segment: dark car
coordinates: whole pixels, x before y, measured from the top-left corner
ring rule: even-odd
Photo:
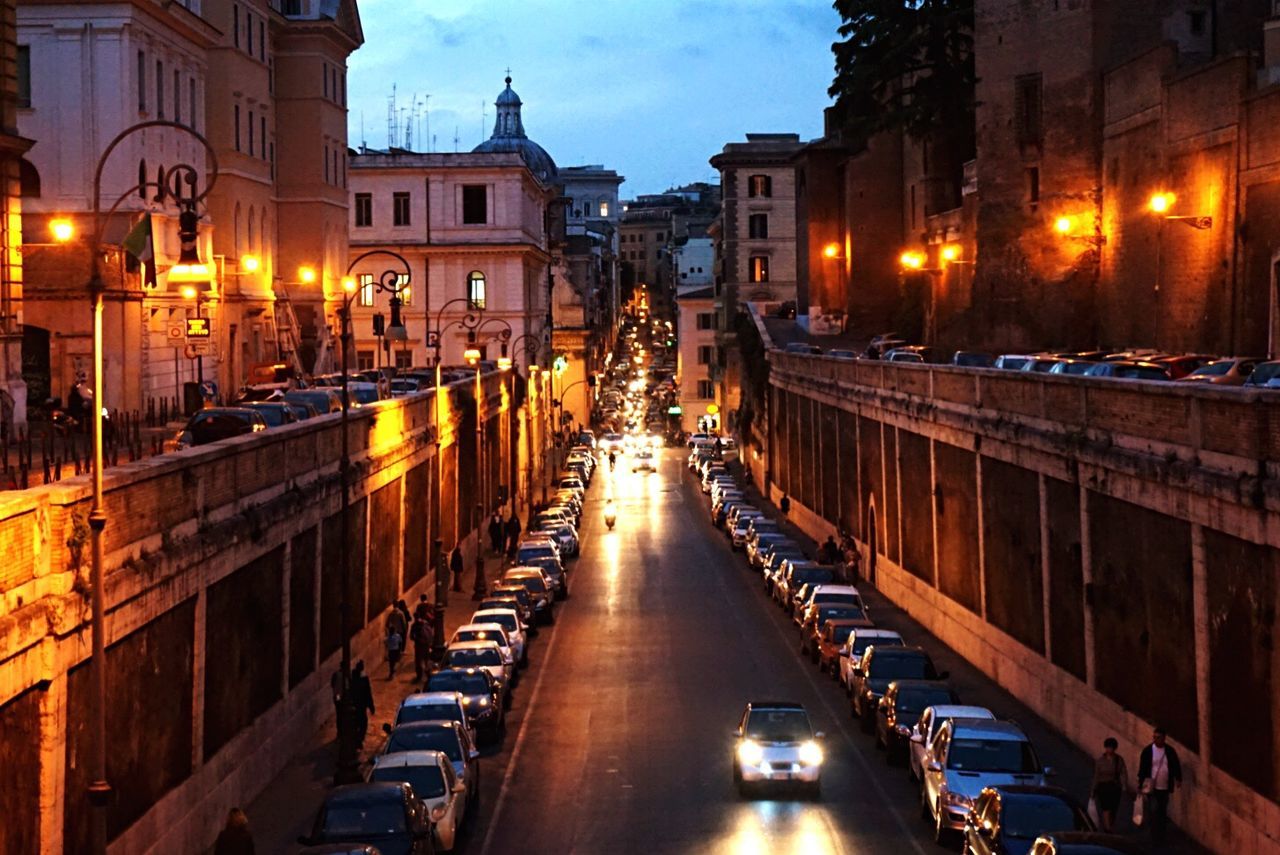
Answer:
[[[1138,360],[1117,360],[1097,363],[1086,372],[1084,376],[1095,377],[1108,377],[1122,379],[1131,379],[1165,381],[1171,379],[1168,370],[1164,367],[1156,363]]]
[[[875,734],[877,747],[884,747],[887,759],[891,763],[900,758],[905,759],[910,743],[910,737],[924,710],[934,705],[957,705],[961,703],[959,696],[951,687],[944,683],[924,680],[897,680],[891,683],[877,705]]]
[[[861,720],[863,731],[871,732],[875,720],[878,702],[893,681],[911,679],[942,680],[947,678],[948,672],[938,672],[927,652],[920,648],[903,646],[879,647],[872,645],[863,655],[859,666],[853,673],[851,715]]]
[[[1074,798],[1058,787],[1006,785],[982,789],[966,819],[963,833],[965,851],[974,855],[1028,855],[1036,839],[1047,832],[1062,831],[1093,831],[1093,826],[1084,810]]]
[[[805,584],[829,584],[834,578],[834,567],[827,565],[821,565],[816,562],[803,560],[801,561],[789,561],[785,566],[784,572],[779,579],[776,591],[776,597],[783,608],[790,611],[794,608],[794,597]]]
[[[503,693],[492,676],[484,668],[444,668],[428,676],[423,692],[446,691],[458,692],[463,695],[463,700],[469,722],[479,732],[483,731],[490,740],[497,741],[505,727],[505,717],[503,707]]]
[[[269,427],[278,427],[285,424],[290,424],[299,420],[292,405],[285,402],[267,401],[269,402],[249,402],[244,404],[245,407],[256,411],[261,415]]]
[[[978,351],[956,351],[953,356],[951,361],[953,365],[968,367],[978,367],[989,368],[994,366],[995,357],[992,354]]]
[[[179,445],[185,447],[202,445],[250,433],[266,430],[268,426],[262,415],[256,411],[247,407],[219,407],[200,410],[190,418],[179,439]]]
[[[479,802],[479,752],[473,743],[467,726],[458,722],[445,720],[430,721],[401,724],[393,728],[389,725],[382,725],[387,738],[378,754],[389,754],[412,751],[439,751],[444,753],[453,765],[455,773],[468,787],[468,799],[473,805]]]
[[[342,411],[341,397],[338,392],[331,388],[292,389],[284,394],[284,400],[289,403],[310,404],[315,407],[318,413],[323,414]]]
[[[1065,831],[1042,834],[1034,843],[1030,851],[1032,855],[1144,855],[1148,851],[1132,838],[1118,835],[1098,832],[1084,832]]]
[[[359,843],[336,843],[304,848],[297,855],[380,855],[379,850],[374,845]]]
[[[874,626],[873,622],[867,619],[865,611],[856,605],[845,603],[818,604],[806,610],[802,618],[800,629],[800,655],[807,655],[816,665],[820,660],[822,635],[828,622],[837,620],[842,621],[853,621],[855,626],[870,628]]]
[[[310,836],[299,837],[298,842],[305,846],[313,846],[336,843],[359,843],[374,845],[382,855],[434,855],[431,822],[425,806],[415,795],[411,786],[400,782],[379,782],[337,786],[328,792],[315,820]]]

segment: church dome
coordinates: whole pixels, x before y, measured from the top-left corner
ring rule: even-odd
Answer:
[[[555,162],[540,145],[528,138],[523,127],[521,112],[522,102],[511,86],[511,77],[506,77],[506,87],[499,95],[495,103],[497,111],[493,133],[490,138],[472,150],[477,153],[518,153],[537,178],[547,184],[557,178],[558,172]]]

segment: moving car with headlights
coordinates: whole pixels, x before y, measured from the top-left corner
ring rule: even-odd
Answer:
[[[383,730],[388,736],[378,756],[410,751],[441,751],[448,757],[454,768],[455,774],[468,788],[467,796],[473,811],[478,804],[480,791],[479,776],[479,752],[467,726],[453,721],[426,721],[394,726],[383,724]]]
[[[648,472],[655,471],[654,459],[652,451],[648,448],[642,447],[635,452],[632,462],[632,473],[643,471]]]
[[[1058,787],[1007,785],[983,789],[966,819],[963,831],[965,852],[971,855],[1028,855],[1036,838],[1047,832],[1064,831],[1093,831],[1094,827],[1085,811],[1071,795]]]
[[[440,851],[453,851],[457,842],[459,830],[466,818],[468,802],[466,785],[458,778],[448,757],[440,751],[413,751],[376,757],[368,775],[368,782],[401,782],[409,784],[427,812],[433,825],[434,842]]]
[[[815,799],[820,796],[822,766],[824,757],[820,742],[824,736],[821,732],[814,733],[805,707],[800,704],[780,702],[750,702],[734,732],[734,781],[742,795],[749,795],[752,785],[768,783],[799,783]]]
[[[945,680],[948,672],[938,672],[927,652],[917,647],[882,647],[873,645],[864,652],[860,665],[854,672],[851,709],[853,717],[861,720],[862,729],[868,733],[872,730],[877,704],[892,681],[904,679]]]
[[[848,638],[841,653],[839,663],[840,671],[839,680],[848,694],[852,693],[854,670],[860,667],[862,657],[868,647],[875,645],[886,647],[905,645],[903,639],[896,631],[874,628],[857,628]]]
[[[1002,721],[952,720],[943,724],[923,757],[921,796],[922,815],[932,824],[935,841],[944,842],[953,832],[964,829],[966,819],[983,789],[987,787],[1020,784],[1044,786],[1052,770],[1042,766],[1030,741],[1016,724]]]
[[[433,855],[435,850],[429,813],[415,794],[411,785],[403,782],[386,782],[341,785],[327,792],[315,820],[310,835],[297,838],[304,847],[336,843],[374,844],[383,855]]]
[[[489,672],[483,668],[477,667],[456,668],[448,667],[428,675],[423,691],[455,691],[462,695],[468,720],[474,729],[492,741],[498,741],[505,727],[505,717],[503,705],[503,692]]]
[[[935,705],[960,704],[960,697],[950,686],[942,682],[919,680],[896,680],[890,684],[877,706],[875,729],[876,746],[886,751],[886,759],[891,763],[907,758],[910,739],[924,709]]]

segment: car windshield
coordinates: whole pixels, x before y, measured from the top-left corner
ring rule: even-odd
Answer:
[[[935,676],[933,666],[926,655],[892,655],[890,656],[876,656],[873,660],[871,667],[875,679],[890,681],[897,679],[930,679]]]
[[[496,631],[490,630],[460,630],[456,632],[454,640],[463,642],[476,641],[493,641],[497,643],[501,646],[504,640]]]
[[[457,703],[450,703],[443,702],[430,704],[417,704],[402,706],[397,714],[396,725],[426,721],[456,721],[460,722],[464,720],[461,710]]]
[[[484,621],[488,623],[494,623],[500,625],[509,632],[514,632],[516,629],[516,618],[512,615],[484,615]]]
[[[450,666],[459,667],[497,666],[503,665],[502,656],[498,650],[491,648],[487,649],[457,649],[448,651],[447,661]]]
[[[898,692],[895,705],[900,714],[912,714],[916,717],[926,708],[930,706],[952,703],[953,699],[950,689],[940,688],[913,687],[908,689],[903,689]]]
[[[823,584],[831,581],[833,575],[830,569],[819,567],[797,568],[792,572],[791,583],[793,588],[805,584]]]
[[[562,570],[562,566],[559,560],[553,557],[546,556],[529,559],[523,562],[527,565],[541,568],[550,576],[557,576],[561,574]]]
[[[1088,830],[1081,821],[1078,812],[1061,799],[1049,796],[1023,796],[1005,799],[1000,821],[1004,837],[1031,840],[1046,832],[1072,830]]]
[[[855,627],[847,626],[836,626],[832,628],[832,641],[837,644],[844,644]]]
[[[835,619],[861,619],[865,617],[862,611],[856,607],[844,605],[821,606],[817,611],[815,620],[819,628],[827,621]]]
[[[475,695],[488,694],[490,690],[488,683],[483,673],[438,672],[429,676],[426,687],[426,691],[456,691],[466,695]]]
[[[767,742],[796,742],[809,739],[812,735],[812,729],[806,711],[798,709],[753,709],[749,716],[744,735],[749,738]]]
[[[353,386],[348,388],[350,396],[359,403],[364,404],[376,402],[380,398],[376,387],[361,387]]]
[[[534,593],[543,593],[547,590],[545,584],[541,577],[531,576],[514,579],[514,581],[521,585],[528,591]]]
[[[1273,363],[1263,363],[1258,365],[1250,376],[1248,382],[1252,385],[1266,385],[1270,380],[1274,379],[1280,375],[1280,362]]]
[[[416,796],[422,800],[437,798],[445,795],[445,779],[442,769],[437,766],[388,766],[373,768],[370,780],[381,782],[405,782],[411,785]]]
[[[401,752],[425,750],[444,752],[451,761],[458,762],[462,760],[462,748],[458,737],[451,729],[441,727],[437,728],[395,728],[389,738],[384,753],[388,754]]]
[[[853,649],[853,653],[858,656],[861,656],[867,648],[873,645],[879,647],[902,646],[903,642],[901,638],[883,637],[855,637]]]
[[[860,600],[858,595],[849,593],[839,592],[819,592],[813,595],[812,603],[821,604],[846,604],[854,606],[860,606]]]
[[[956,738],[952,740],[947,759],[948,768],[963,771],[1015,773],[1034,773],[1038,771],[1038,763],[1030,743],[1024,740]]]
[[[1190,373],[1195,376],[1222,376],[1227,374],[1234,363],[1230,361],[1220,361],[1203,366]]]
[[[404,805],[390,802],[371,805],[344,804],[326,807],[321,825],[325,837],[340,838],[403,834],[406,830]]]
[[[531,546],[524,546],[519,549],[517,556],[517,563],[524,563],[534,558],[551,557],[556,557],[557,554],[555,548],[550,545],[535,545]]]
[[[269,427],[277,427],[285,424],[284,408],[271,406],[251,407],[261,415]]]

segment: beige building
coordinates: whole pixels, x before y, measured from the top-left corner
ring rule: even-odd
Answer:
[[[720,429],[719,411],[710,414],[709,408],[716,404],[716,392],[711,369],[717,358],[716,336],[718,316],[715,309],[714,287],[687,289],[676,296],[678,311],[678,349],[677,378],[682,430],[692,432],[707,428]]]

